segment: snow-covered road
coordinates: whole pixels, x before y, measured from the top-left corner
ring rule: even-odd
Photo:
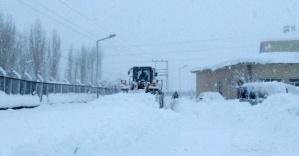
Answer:
[[[270,97],[262,104],[254,106],[236,101],[195,102],[187,98],[178,99],[176,112],[169,109],[159,109],[153,96],[146,94],[117,94],[102,97],[97,100],[87,103],[58,104],[50,105],[43,104],[35,109],[28,109],[0,111],[0,138],[1,142],[0,155],[108,155],[127,155],[131,156],[138,155],[214,155],[286,155],[299,155],[299,111],[298,96],[283,94]],[[170,104],[170,98],[166,97],[166,102]]]

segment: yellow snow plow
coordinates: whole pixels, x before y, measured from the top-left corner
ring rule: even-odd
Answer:
[[[146,66],[141,66],[143,67],[135,67],[131,68],[128,72],[129,77],[129,81],[128,84],[126,80],[122,80],[121,82],[122,86],[121,88],[122,92],[128,92],[126,93],[133,92],[141,92],[150,93],[154,95],[156,95],[156,99],[159,103],[160,108],[162,108],[164,103],[164,94],[162,91],[162,87],[163,87],[162,83],[158,80],[156,79],[157,73],[156,73],[154,68]]]

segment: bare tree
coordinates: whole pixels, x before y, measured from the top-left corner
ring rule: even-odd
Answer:
[[[250,64],[246,64],[248,65],[243,65],[242,68],[236,69],[231,67],[230,70],[232,75],[232,79],[231,82],[230,87],[238,89],[239,88],[245,83],[254,82],[260,81],[262,78],[262,76],[261,72],[263,71],[257,72],[252,73],[252,65]]]
[[[34,76],[35,76],[39,75],[37,74],[44,75],[45,71],[45,60],[46,42],[46,35],[44,30],[43,29],[39,20],[37,20],[30,30],[29,47],[33,55],[34,74]]]
[[[17,63],[14,68],[15,69],[21,73],[24,76],[25,73],[32,74],[32,69],[31,71],[32,63],[32,55],[29,50],[28,35],[29,34],[25,31],[24,30],[23,34],[18,36],[16,46],[16,50],[17,52],[19,57],[18,58]]]
[[[46,59],[46,66],[45,64],[46,69],[46,73],[45,73],[44,77],[48,79],[52,76],[51,73],[52,68],[51,70],[51,68],[53,63],[52,54],[51,44],[49,43],[47,43],[46,57],[45,61]]]
[[[75,61],[73,57],[73,47],[72,45],[69,49],[68,54],[68,66],[65,72],[65,78],[67,78],[69,82],[75,83],[73,82],[75,82],[74,77],[74,72],[75,74],[74,69],[75,71],[74,66],[74,61]]]
[[[10,70],[13,66],[14,62],[13,58],[16,57],[15,50],[15,38],[16,30],[15,25],[11,16],[8,15],[5,20],[2,12],[0,12],[0,66],[5,70]]]
[[[4,70],[9,71],[13,69],[19,72],[24,77],[25,73],[29,73],[35,79],[37,79],[37,75],[41,75],[44,79],[48,79],[50,76],[59,81],[59,66],[61,55],[61,40],[59,35],[56,30],[53,30],[52,35],[51,42],[47,42],[46,34],[39,20],[37,20],[31,27],[29,33],[25,32],[22,34],[17,33],[13,19],[9,16],[4,16],[2,12],[0,12],[0,65]],[[65,72],[65,77],[71,82],[75,82],[78,78],[82,84],[86,84],[89,80],[92,84],[96,84],[97,75],[96,74],[97,64],[99,68],[99,74],[101,74],[101,67],[103,56],[102,52],[99,48],[99,64],[96,63],[96,51],[95,47],[86,48],[86,46],[82,44],[81,52],[77,55],[73,57],[73,48],[71,47],[69,51],[69,55],[68,68]]]
[[[52,61],[52,63],[50,67],[50,72],[51,78],[52,76],[55,80],[59,80],[59,66],[61,55],[61,42],[60,37],[56,30],[53,30],[52,35],[51,51],[52,53],[51,57],[52,57],[50,61]]]
[[[99,75],[98,76],[100,77],[97,77],[101,79],[102,77],[102,63],[104,56],[104,54],[100,47],[99,46],[98,53],[99,53],[98,55],[98,59],[99,63],[98,64],[99,68],[98,66],[99,71]]]
[[[96,49],[93,45],[93,48],[92,46],[89,54],[88,57],[88,65],[89,81],[92,82],[90,83],[95,85],[96,81]]]
[[[75,79],[74,77],[75,81],[80,80],[79,78],[80,72],[80,60],[81,62],[80,57],[78,57],[74,60],[76,60],[75,63],[74,73]]]
[[[87,81],[87,49],[85,45],[83,45],[81,49],[81,54],[80,69],[80,73],[81,75],[80,74],[81,79],[81,83],[85,84]]]
[[[72,80],[74,80],[79,79],[82,84],[87,84],[87,82],[90,82],[91,84],[95,84],[96,80],[96,51],[95,47],[92,47],[88,48],[84,45],[82,45],[80,53],[73,56],[73,48],[72,46],[69,50],[68,57],[68,68],[66,69],[65,76],[66,77],[72,82]]]

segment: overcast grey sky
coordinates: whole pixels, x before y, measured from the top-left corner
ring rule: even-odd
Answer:
[[[259,50],[259,43],[263,39],[282,37],[282,29],[284,25],[299,25],[299,0],[293,0],[221,0],[183,0],[146,0],[142,1],[138,0],[27,0],[0,0],[0,8],[3,12],[13,16],[18,30],[29,29],[36,19],[40,19],[45,29],[49,32],[55,28],[60,33],[62,40],[62,49],[64,53],[72,43],[75,49],[80,49],[81,45],[95,45],[96,40],[114,33],[117,37],[100,43],[105,54],[103,64],[104,78],[114,80],[118,78],[128,79],[127,72],[132,66],[145,65],[155,66],[152,60],[160,59],[169,60],[170,90],[179,90],[179,68],[185,65],[189,66],[181,70],[182,91],[195,90],[195,75],[190,73],[190,69],[200,66],[204,66],[239,57],[257,54]]]

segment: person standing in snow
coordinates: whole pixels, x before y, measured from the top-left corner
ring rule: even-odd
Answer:
[[[177,92],[176,90],[172,97],[172,99],[175,99],[179,97],[178,93]]]

